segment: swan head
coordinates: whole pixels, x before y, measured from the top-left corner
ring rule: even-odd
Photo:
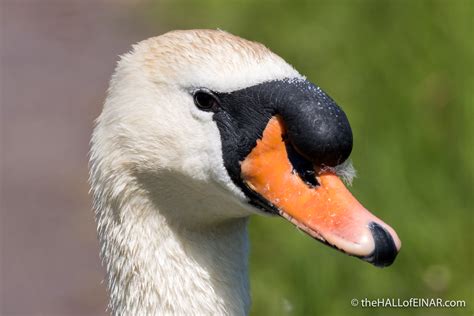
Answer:
[[[254,214],[282,216],[316,239],[347,253],[361,258],[378,266],[386,266],[393,262],[401,244],[394,230],[369,212],[353,197],[340,180],[341,175],[352,175],[348,158],[352,149],[352,132],[346,116],[340,107],[321,89],[308,81],[286,62],[261,44],[249,41],[219,30],[172,31],[136,44],[131,52],[122,57],[112,78],[106,101],[93,134],[91,154],[91,180],[98,213],[105,198],[118,207],[137,196],[146,197],[166,219],[188,227],[200,227]],[[129,213],[138,211],[117,207],[114,216],[123,221]]]

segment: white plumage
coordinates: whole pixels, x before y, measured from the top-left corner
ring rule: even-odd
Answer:
[[[90,176],[103,262],[106,267],[111,311],[117,315],[240,315],[248,313],[250,304],[247,261],[248,245],[246,226],[248,215],[260,212],[249,206],[243,193],[230,179],[224,167],[219,133],[211,114],[196,109],[189,90],[201,87],[223,92],[236,90],[270,80],[303,77],[283,60],[260,44],[244,40],[222,31],[196,30],[191,31],[177,31],[146,40],[134,46],[132,51],[122,57],[111,80],[107,98],[93,134],[90,162]]]

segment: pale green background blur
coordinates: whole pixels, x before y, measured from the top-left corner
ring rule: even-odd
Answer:
[[[1,80],[1,216],[0,315],[105,315],[106,298],[90,202],[87,192],[87,150],[93,120],[100,111],[108,81],[118,54],[126,53],[132,43],[174,29],[219,28],[264,44],[325,90],[345,111],[351,123],[355,139],[352,160],[359,174],[350,190],[364,205],[397,230],[403,244],[402,250],[392,267],[380,269],[318,243],[279,218],[253,218],[250,225],[251,243],[251,261],[252,315],[474,315],[474,198],[474,66],[474,1],[364,1],[360,0],[310,1],[106,1],[2,0],[1,5],[2,65]],[[408,299],[413,297],[466,300],[466,308],[420,308],[392,309],[351,307],[351,299],[378,298]]]

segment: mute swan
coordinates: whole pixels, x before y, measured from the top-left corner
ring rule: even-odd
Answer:
[[[386,266],[393,262],[401,244],[394,230],[363,208],[336,176],[349,170],[345,162],[352,149],[352,133],[345,114],[321,89],[309,82],[291,66],[264,46],[218,30],[172,31],[136,44],[131,52],[122,56],[112,77],[103,110],[96,123],[91,142],[90,178],[103,263],[106,268],[111,312],[116,315],[243,315],[249,313],[248,249],[247,224],[250,214],[281,215],[314,238],[342,251],[380,266]]]

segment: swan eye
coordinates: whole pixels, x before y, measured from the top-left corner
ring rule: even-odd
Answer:
[[[199,90],[195,92],[194,92],[193,96],[195,105],[200,109],[204,111],[215,111],[218,109],[219,105],[219,101],[216,95],[211,92],[212,91],[206,90]]]

